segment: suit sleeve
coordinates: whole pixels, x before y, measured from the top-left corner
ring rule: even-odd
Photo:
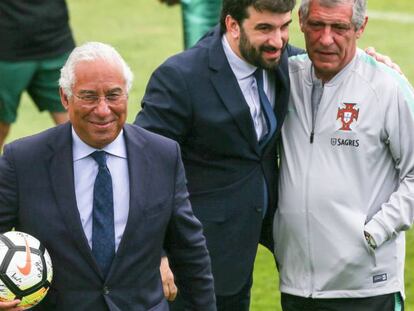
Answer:
[[[388,111],[386,111],[385,124],[387,135],[387,142],[391,154],[394,160],[396,169],[399,174],[400,183],[398,188],[392,194],[388,202],[382,204],[381,208],[366,225],[365,230],[371,234],[375,241],[378,247],[388,240],[398,235],[401,231],[408,230],[412,225],[414,221],[414,158],[413,154],[414,146],[414,91],[407,81],[400,77],[400,87],[396,88],[388,106]]]
[[[6,145],[4,148],[4,153],[0,160],[0,232],[5,232],[9,231],[16,226],[17,222],[18,212],[18,207],[17,182],[16,171],[14,165],[12,161],[12,153],[10,145]]]
[[[159,67],[152,75],[148,84],[142,103],[142,108],[135,120],[135,124],[153,132],[172,139],[182,144],[185,140],[187,135],[191,128],[192,110],[190,102],[189,93],[185,80],[180,70],[178,65],[167,62]]]
[[[213,278],[211,271],[210,258],[206,246],[206,242],[202,230],[202,225],[194,215],[192,211],[186,186],[186,179],[178,145],[176,146],[176,164],[174,206],[171,218],[166,236],[165,247],[169,255],[170,265],[174,273],[176,282],[180,291],[189,310],[208,311],[212,311],[216,310]]]
[[[289,44],[288,43],[286,50],[287,48],[287,51],[288,57],[293,56],[300,54],[305,54],[306,52],[305,50],[291,45]]]

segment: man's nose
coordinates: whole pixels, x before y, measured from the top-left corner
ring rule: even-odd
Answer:
[[[270,36],[268,41],[270,45],[278,49],[280,49],[284,46],[283,45],[282,33],[280,29],[276,29],[270,33]]]
[[[96,114],[104,116],[111,112],[109,105],[105,97],[106,96],[100,96],[97,103],[96,102],[95,113],[98,113]]]
[[[321,34],[321,36],[319,40],[322,45],[326,46],[330,46],[334,42],[332,29],[330,25],[326,25]]]

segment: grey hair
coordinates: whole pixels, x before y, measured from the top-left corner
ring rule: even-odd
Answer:
[[[127,92],[128,93],[132,85],[133,77],[133,73],[127,64],[118,52],[110,45],[98,42],[88,42],[74,49],[69,56],[64,66],[62,67],[59,81],[59,85],[62,89],[64,94],[71,98],[72,94],[72,88],[76,82],[75,73],[74,71],[77,64],[84,61],[92,61],[100,59],[112,63],[119,64],[121,68],[125,80],[125,84]]]
[[[348,4],[353,2],[353,8],[352,23],[358,31],[364,23],[365,18],[367,9],[367,0],[302,0],[299,9],[299,11],[303,17],[303,18],[307,18],[309,13],[309,6],[311,1],[318,1],[321,6],[330,7],[334,7],[341,4]]]

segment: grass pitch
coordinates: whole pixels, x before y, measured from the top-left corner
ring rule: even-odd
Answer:
[[[108,43],[117,48],[129,64],[135,75],[135,80],[129,102],[129,115],[128,120],[132,123],[139,108],[139,103],[145,89],[146,84],[152,71],[169,56],[180,51],[182,47],[181,21],[179,7],[170,8],[162,5],[156,0],[124,0],[120,1],[106,0],[68,0],[71,18],[71,24],[78,44],[88,41],[100,41]],[[414,51],[412,47],[414,40],[414,2],[409,0],[390,1],[386,0],[369,1],[369,8],[372,15],[365,33],[359,43],[360,47],[374,46],[381,52],[390,56],[399,64],[410,81],[414,84],[414,64],[411,60]],[[259,248],[254,273],[254,284],[252,296],[252,311],[280,311],[279,297],[277,281],[277,274],[271,254],[263,248]],[[20,108],[18,121],[13,127],[8,141],[40,131],[53,125],[48,115],[38,113],[25,94]],[[414,311],[414,230],[410,230],[407,235],[406,284],[406,311]],[[303,47],[303,39],[297,25],[297,14],[296,9],[293,15],[295,19],[291,27],[291,43]]]

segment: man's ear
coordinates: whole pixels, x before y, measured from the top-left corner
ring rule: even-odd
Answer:
[[[361,27],[356,31],[356,36],[358,40],[362,35],[364,32],[366,26],[368,22],[368,16],[365,16],[364,21]]]
[[[238,23],[232,16],[228,15],[227,15],[225,19],[226,31],[231,37],[232,39],[237,40],[239,39],[240,35],[240,27]]]
[[[298,13],[299,17],[299,23],[301,31],[304,32],[304,29],[303,31],[305,20],[304,22],[303,17],[301,12],[299,9]]]
[[[66,110],[68,110],[69,102],[68,97],[64,92],[62,88],[60,86],[59,91],[61,102],[63,106]]]

